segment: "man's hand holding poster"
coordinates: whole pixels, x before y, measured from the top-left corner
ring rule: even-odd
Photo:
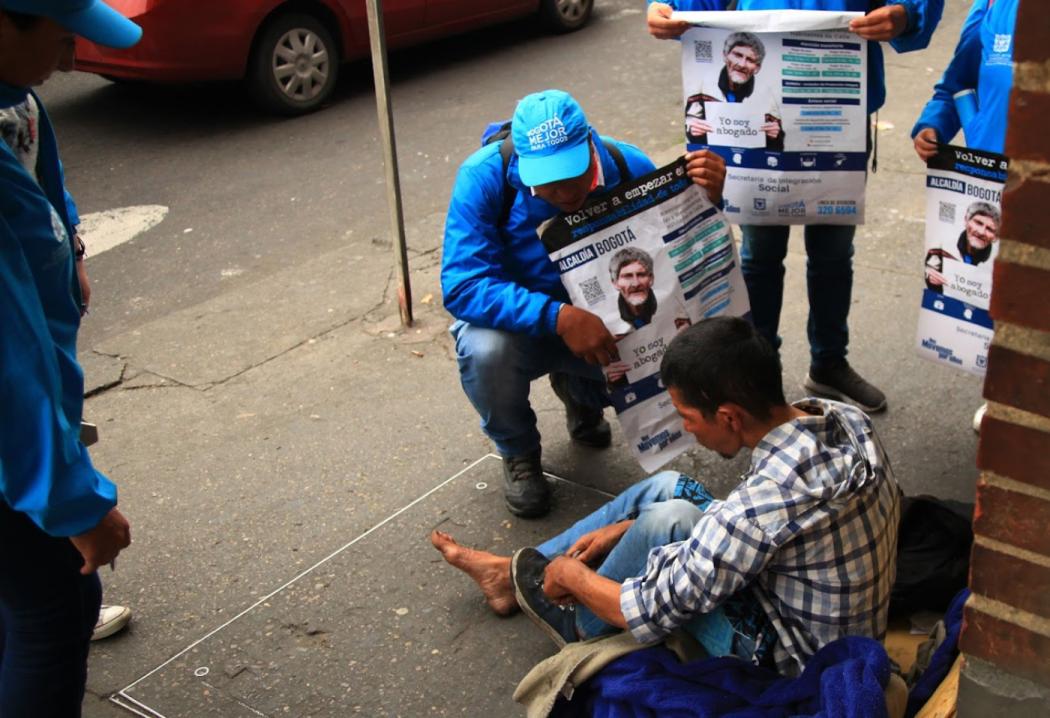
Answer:
[[[591,200],[574,214],[557,216],[540,228],[540,235],[552,261],[557,264],[573,305],[596,314],[617,339],[618,357],[605,368],[611,399],[631,448],[645,470],[652,472],[696,442],[684,428],[659,377],[660,362],[670,341],[682,329],[703,318],[723,314],[739,316],[749,313],[747,296],[728,221],[702,190],[687,177],[685,159],[680,160],[619,186],[609,194]]]
[[[925,285],[918,325],[917,350],[920,356],[957,367],[978,375],[985,374],[987,351],[993,335],[993,324],[988,312],[992,286],[992,265],[998,250],[1001,196],[1007,168],[1007,159],[1000,155],[943,144],[928,163],[925,250],[923,270]]]
[[[675,12],[672,17],[698,25],[681,37],[685,135],[688,149],[711,148],[726,160],[725,211],[732,221],[744,224],[863,224],[867,153],[867,43],[846,29],[857,13],[798,11],[756,11],[752,12]]]

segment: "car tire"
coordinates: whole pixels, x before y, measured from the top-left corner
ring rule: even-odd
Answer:
[[[335,88],[340,64],[340,51],[332,35],[322,22],[309,14],[289,13],[275,18],[265,26],[255,45],[250,60],[248,81],[252,96],[264,109],[283,115],[298,115],[316,110],[328,100]]]
[[[544,23],[554,32],[563,33],[578,30],[588,22],[592,13],[594,5],[594,0],[541,0],[540,15]]]

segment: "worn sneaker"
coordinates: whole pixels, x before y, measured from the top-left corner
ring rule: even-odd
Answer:
[[[602,409],[579,404],[572,396],[569,387],[569,375],[559,372],[550,372],[549,378],[552,389],[565,406],[566,412],[566,425],[572,440],[582,445],[594,448],[608,448],[611,444],[611,427],[604,418]]]
[[[835,399],[844,399],[854,403],[866,411],[873,413],[886,409],[886,398],[883,392],[860,376],[846,361],[841,363],[828,367],[811,367],[804,383],[805,388],[815,393]]]
[[[534,548],[524,548],[519,550],[512,556],[511,577],[517,601],[522,610],[560,649],[567,643],[578,640],[575,627],[575,608],[558,606],[550,602],[543,593],[544,571],[550,561]]]
[[[537,451],[527,455],[503,458],[504,493],[506,504],[511,513],[524,518],[537,518],[549,512],[551,501],[551,492],[549,484],[543,474],[540,457],[541,452]]]
[[[91,637],[92,641],[108,637],[124,629],[129,623],[132,617],[132,611],[129,607],[114,605],[101,605],[99,616]]]
[[[972,420],[972,426],[975,433],[980,434],[982,422],[987,410],[987,402],[984,402],[976,411]]]

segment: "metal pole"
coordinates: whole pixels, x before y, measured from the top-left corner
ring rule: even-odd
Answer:
[[[387,56],[382,4],[382,0],[366,0],[366,4],[379,126],[383,144],[390,216],[390,221],[396,235],[394,243],[395,259],[398,271],[398,298],[402,327],[410,327],[413,321],[411,291],[397,159],[395,136],[389,94],[389,86],[387,74]]]

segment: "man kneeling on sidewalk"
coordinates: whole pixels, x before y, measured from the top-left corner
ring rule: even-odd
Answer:
[[[504,557],[461,546],[445,533],[434,531],[430,540],[449,563],[470,575],[479,585],[493,611],[504,615],[520,607],[559,644],[628,629],[640,643],[654,642],[680,627],[696,637],[712,655],[734,655],[794,676],[821,646],[845,635],[884,637],[890,590],[894,577],[900,490],[870,420],[860,410],[841,403],[810,398],[791,404],[785,402],[778,353],[743,319],[722,317],[701,321],[674,338],[663,360],[660,374],[687,429],[704,446],[730,459],[743,447],[753,450],[749,470],[725,500],[715,500],[699,482],[670,471],[645,479],[543,545]]]

